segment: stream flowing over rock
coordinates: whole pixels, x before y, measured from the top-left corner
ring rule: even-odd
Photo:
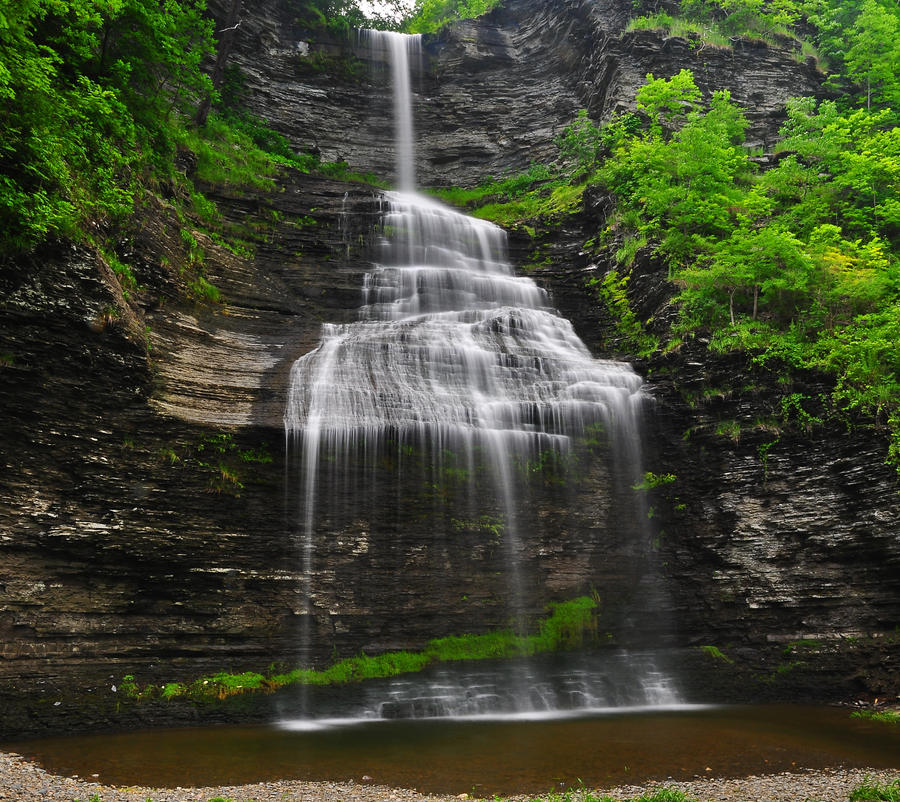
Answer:
[[[496,581],[504,550],[490,522],[467,518],[464,485],[398,487],[385,464],[382,507],[370,515],[347,515],[316,548],[318,582],[313,592],[303,583],[303,545],[285,497],[286,456],[283,423],[292,366],[318,346],[322,329],[352,331],[381,237],[384,194],[367,186],[284,170],[273,193],[206,187],[226,221],[253,236],[255,256],[240,257],[198,231],[208,278],[223,293],[221,304],[188,303],[179,269],[188,259],[175,210],[164,200],[148,198],[116,249],[143,287],[126,299],[103,255],[86,246],[52,242],[29,257],[0,265],[0,735],[100,726],[272,715],[270,702],[250,697],[208,710],[188,705],[135,705],[120,693],[123,675],[157,683],[297,663],[300,632],[308,631],[307,658],[322,667],[338,656],[419,648],[434,637],[506,627],[510,611]],[[651,642],[668,647],[687,696],[699,700],[883,698],[897,692],[900,600],[900,500],[883,433],[869,421],[770,431],[761,423],[779,412],[773,376],[741,355],[713,355],[697,340],[677,352],[633,362],[652,404],[644,440],[644,469],[676,480],[644,492],[651,528],[616,509],[610,459],[555,463],[530,473],[521,527],[521,571],[536,590],[526,612],[594,591],[601,600],[597,634],[617,649]],[[772,145],[787,97],[822,93],[820,73],[780,49],[742,43],[727,51],[648,31],[624,33],[632,9],[629,0],[511,0],[489,14],[423,38],[424,66],[413,84],[420,184],[470,184],[554,158],[554,139],[582,107],[597,121],[629,108],[647,72],[664,77],[690,67],[704,93],[727,87],[750,118],[749,144]],[[388,177],[395,176],[388,70],[358,40],[334,41],[298,27],[286,2],[263,0],[242,20],[233,58],[247,78],[247,105],[297,147]],[[534,275],[540,305],[557,308],[597,360],[626,359],[585,282],[607,269],[585,255],[582,244],[606,225],[609,199],[588,193],[584,213],[539,236],[550,260]],[[629,299],[638,316],[665,324],[670,292],[664,267],[640,253]],[[520,267],[532,243],[514,231],[509,245],[512,268]],[[810,374],[795,388],[813,398],[830,391],[826,379]],[[457,521],[452,538],[433,538],[435,514]],[[400,492],[418,494],[418,505],[394,503]],[[739,423],[740,438],[721,434],[727,422]],[[585,437],[582,452],[599,449]]]

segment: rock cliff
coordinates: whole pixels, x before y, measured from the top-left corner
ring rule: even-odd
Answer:
[[[316,345],[321,323],[352,319],[378,224],[377,192],[362,185],[285,171],[272,193],[207,188],[229,222],[253,234],[254,257],[237,256],[196,229],[208,280],[222,291],[223,302],[185,301],[188,256],[175,212],[160,200],[149,197],[116,252],[133,267],[140,288],[126,297],[103,253],[57,242],[16,263],[0,264],[0,695],[6,700],[0,734],[110,722],[122,675],[166,682],[222,669],[250,669],[418,645],[435,636],[502,626],[506,612],[496,586],[498,551],[480,527],[461,525],[453,542],[433,542],[430,523],[392,506],[376,521],[351,520],[318,546],[322,567],[312,600],[302,598],[297,531],[283,478],[292,471],[281,428],[287,378],[292,361]],[[713,357],[698,340],[672,355],[639,362],[655,400],[650,426],[648,469],[677,479],[649,493],[656,531],[651,544],[618,529],[604,460],[572,482],[572,502],[563,508],[546,502],[544,480],[535,481],[522,565],[535,589],[532,608],[596,587],[605,601],[603,624],[624,644],[643,632],[672,646],[716,645],[738,657],[743,669],[717,673],[721,696],[748,696],[745,676],[776,678],[748,695],[811,694],[835,699],[897,687],[896,623],[900,620],[900,514],[895,477],[883,464],[884,440],[870,425],[769,428],[777,412],[776,376],[737,358]],[[753,143],[772,143],[784,102],[791,94],[820,92],[820,75],[782,51],[749,45],[726,51],[648,32],[624,33],[630,2],[509,0],[500,10],[425,39],[426,63],[417,78],[416,122],[423,184],[469,184],[554,157],[553,140],[581,107],[600,120],[630,106],[646,72],[664,76],[689,66],[705,92],[727,87],[748,112]],[[358,42],[332,42],[299,26],[286,2],[260,2],[241,24],[234,58],[246,77],[248,106],[300,148],[389,177],[393,161],[387,80]],[[603,268],[581,246],[604,222],[602,198],[556,231],[543,233],[554,257],[538,277],[597,355],[625,355],[585,282]],[[664,321],[670,292],[659,266],[645,259],[631,302]],[[298,655],[297,635],[307,614],[315,620],[312,652]],[[634,575],[651,560],[662,572],[662,590],[650,574]],[[784,649],[800,640],[808,653],[785,662]],[[695,652],[687,649],[693,677],[706,676]],[[810,376],[808,394],[828,391],[819,377]]]
[[[707,93],[727,87],[750,119],[749,144],[763,146],[773,142],[788,97],[821,93],[822,76],[812,63],[799,63],[788,53],[755,43],[737,43],[732,50],[649,31],[622,33],[633,13],[631,4],[614,0],[547,2],[509,0],[493,12],[474,21],[464,21],[423,39],[426,57],[415,79],[419,182],[425,185],[471,185],[483,177],[504,175],[555,158],[554,140],[582,107],[596,120],[605,120],[617,112],[634,108],[634,96],[648,72],[665,77],[683,68],[693,69],[698,85]],[[374,65],[364,40],[337,41],[300,27],[286,4],[260,3],[236,40],[234,60],[247,78],[247,105],[285,135],[300,149],[318,151],[325,160],[346,160],[353,167],[390,177],[393,167],[391,108],[388,72]]]

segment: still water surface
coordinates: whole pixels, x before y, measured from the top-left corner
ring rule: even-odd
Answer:
[[[599,715],[562,719],[372,721],[300,731],[270,726],[201,728],[55,738],[6,744],[4,748],[27,756],[54,773],[87,777],[98,773],[101,782],[126,785],[175,786],[237,784],[276,779],[355,780],[370,777],[372,783],[415,788],[423,792],[492,794],[537,793],[580,784],[597,787],[655,779],[687,779],[696,776],[738,776],[806,768],[845,767],[900,768],[900,733],[897,728],[851,719],[845,709],[788,706],[755,706]]]

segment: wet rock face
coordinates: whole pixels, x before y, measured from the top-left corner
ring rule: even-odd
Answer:
[[[283,177],[279,193],[217,197],[224,215],[256,232],[255,259],[240,258],[195,232],[205,250],[206,277],[224,294],[220,304],[187,301],[183,277],[188,257],[179,231],[186,225],[159,201],[149,200],[118,247],[140,284],[127,299],[102,255],[84,246],[50,245],[25,260],[0,266],[0,406],[3,410],[0,469],[0,695],[37,693],[46,698],[87,686],[107,694],[125,673],[158,678],[293,660],[298,583],[296,549],[285,520],[281,421],[287,372],[296,357],[316,344],[322,320],[348,317],[359,303],[361,280],[377,225],[377,201],[371,189],[292,173]],[[30,713],[5,705],[0,730],[28,729]]]
[[[149,201],[116,249],[142,286],[126,297],[103,256],[86,247],[57,244],[0,269],[0,708],[0,733],[110,723],[89,711],[116,708],[113,687],[125,673],[156,682],[298,661],[298,634],[310,615],[315,634],[309,660],[421,645],[431,637],[502,626],[508,609],[497,579],[503,548],[460,510],[453,540],[438,542],[420,516],[426,487],[406,504],[345,520],[321,536],[315,593],[302,596],[296,499],[284,490],[294,456],[286,454],[282,418],[290,365],[317,344],[321,323],[354,319],[379,226],[377,193],[363,186],[286,172],[274,193],[210,191],[227,221],[255,245],[252,259],[229,252],[198,231],[207,277],[224,295],[221,304],[188,300],[182,268],[187,262],[180,221],[161,201]],[[786,641],[821,638],[834,653],[815,681],[856,688],[847,678],[864,659],[841,660],[840,639],[889,631],[900,618],[897,491],[878,432],[825,428],[776,434],[755,426],[780,410],[773,377],[697,346],[639,366],[656,400],[648,440],[648,470],[678,478],[648,495],[656,530],[652,536],[622,528],[609,492],[610,466],[602,458],[568,481],[570,496],[562,500],[551,474],[533,479],[522,551],[523,576],[534,589],[529,611],[597,588],[604,601],[601,630],[628,644],[641,632],[682,644],[740,644],[752,665],[771,668]],[[748,109],[756,140],[770,142],[784,98],[819,85],[811,69],[766,49],[723,53],[646,33],[622,35],[630,3],[512,1],[486,18],[428,38],[417,106],[421,175],[429,184],[467,183],[554,157],[553,139],[583,106],[599,120],[629,106],[647,71],[662,76],[690,66],[705,91],[726,86]],[[287,3],[261,3],[242,24],[236,57],[248,79],[248,103],[296,145],[388,176],[393,164],[387,76],[371,73],[358,46],[315,44],[294,23]],[[537,276],[597,356],[627,355],[585,282],[604,268],[581,249],[602,225],[609,203],[595,196],[584,215],[543,236],[553,264]],[[667,319],[665,272],[648,258],[641,261],[630,299],[642,318]],[[876,666],[863,667],[859,688],[889,687],[897,669],[889,654]],[[40,713],[74,688],[94,694],[66,720]],[[716,432],[723,421],[738,421],[743,432],[736,441]],[[523,257],[532,244],[513,238],[512,255]],[[814,376],[808,394],[828,391]]]

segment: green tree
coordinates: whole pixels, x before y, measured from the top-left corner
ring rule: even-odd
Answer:
[[[668,260],[671,276],[680,288],[681,330],[711,330],[713,348],[749,348],[761,363],[774,359],[784,366],[827,371],[835,377],[835,407],[871,415],[894,432],[888,458],[900,468],[900,310],[900,134],[890,110],[848,109],[838,102],[798,99],[788,104],[777,167],[755,173],[740,143],[747,123],[725,92],[714,95],[706,111],[701,110],[687,75],[680,78],[680,89],[651,77],[637,98],[650,120],[648,131],[622,137],[598,172],[617,200],[618,219],[645,235]]]
[[[566,127],[556,141],[562,162],[570,167],[573,172],[580,175],[592,171],[596,164],[604,143],[602,131],[588,118],[586,109],[581,109],[572,123]]]
[[[848,77],[866,88],[866,109],[871,109],[874,96],[886,104],[900,108],[900,17],[895,8],[892,12],[873,0],[865,0],[859,14],[850,31],[850,44],[845,56]]]
[[[795,231],[808,233],[819,223],[838,216],[847,234],[869,238],[876,235],[888,240],[895,239],[900,232],[900,129],[889,125],[891,112],[868,113],[862,109],[842,113],[834,101],[818,103],[810,97],[788,103],[788,119],[782,129],[781,147],[795,154],[764,175],[761,185],[774,197]]]
[[[746,155],[739,145],[747,123],[743,115],[732,103],[727,91],[715,93],[706,112],[699,110],[699,92],[689,71],[685,70],[668,81],[648,76],[648,82],[638,94],[638,105],[651,118],[650,131],[624,139],[600,170],[603,180],[616,195],[621,206],[639,217],[641,233],[660,239],[660,249],[679,264],[698,251],[708,251],[711,242],[731,230],[738,215],[742,214],[745,192],[739,184],[750,174]]]
[[[767,316],[789,321],[803,305],[808,291],[812,265],[802,243],[788,231],[769,225],[754,229],[740,228],[734,230],[731,236],[712,247],[712,257],[706,264],[700,263],[678,274],[677,278],[693,291],[684,294],[683,299],[689,314],[703,313],[707,295],[728,297],[729,319],[732,326],[736,324],[735,297],[746,304],[745,311],[754,322],[759,316],[761,308],[767,312]]]
[[[636,98],[637,108],[648,116],[651,122],[651,133],[660,140],[679,127],[686,119],[689,113],[697,109],[702,96],[694,81],[692,71],[683,68],[679,73],[668,79],[655,79],[652,73],[647,74],[645,83],[638,91]]]
[[[837,89],[848,93],[851,81],[863,85],[866,108],[877,106],[892,106],[896,112],[900,106],[900,38],[897,33],[900,22],[900,9],[895,0],[806,0],[804,7],[808,20],[816,28],[816,43],[820,52],[827,60],[833,73],[830,82]]]

